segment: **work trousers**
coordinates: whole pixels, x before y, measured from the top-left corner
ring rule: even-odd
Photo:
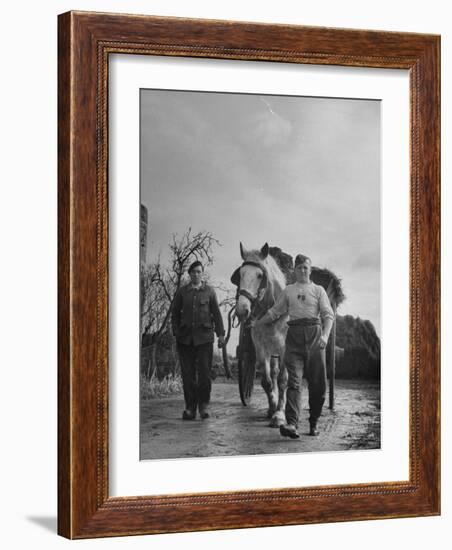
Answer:
[[[288,382],[286,404],[286,419],[288,424],[297,427],[301,408],[301,401],[302,379],[304,374],[308,383],[310,419],[310,424],[315,424],[321,413],[325,399],[326,387],[326,356],[325,349],[320,349],[319,344],[321,333],[321,325],[307,326],[294,325],[289,327],[286,338],[285,347],[284,361],[288,374]]]
[[[213,343],[207,343],[195,346],[178,343],[177,346],[181,367],[185,404],[187,410],[196,411],[197,407],[201,408],[207,406],[210,400],[211,386],[211,369],[213,354]]]

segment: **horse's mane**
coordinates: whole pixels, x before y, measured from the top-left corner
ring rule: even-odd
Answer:
[[[269,253],[275,260],[285,277],[287,285],[293,282],[293,268],[294,270],[293,260],[292,256],[288,254],[283,251],[279,247],[271,246],[269,249]]]
[[[286,285],[286,280],[285,276],[283,272],[280,268],[276,260],[270,254],[263,260],[262,255],[259,250],[251,250],[246,253],[245,261],[252,261],[263,265],[267,273],[269,281],[274,281],[283,289]]]

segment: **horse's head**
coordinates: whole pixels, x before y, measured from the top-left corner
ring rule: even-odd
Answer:
[[[255,302],[260,300],[267,287],[268,281],[268,274],[265,265],[269,252],[269,247],[267,243],[259,250],[248,251],[244,249],[242,243],[240,243],[240,250],[243,261],[242,266],[236,269],[231,277],[231,282],[238,287],[238,297],[236,305],[236,313],[240,321],[243,321],[249,317],[253,306]]]

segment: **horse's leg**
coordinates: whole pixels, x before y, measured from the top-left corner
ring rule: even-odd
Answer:
[[[277,406],[276,401],[274,394],[270,368],[270,359],[267,357],[261,357],[258,361],[258,365],[261,376],[261,385],[265,392],[267,396],[268,402],[268,406],[267,417],[270,418],[272,417],[275,411]]]
[[[276,396],[277,380],[279,372],[279,366],[278,359],[277,357],[272,355],[270,358],[270,374],[272,382],[272,389],[275,399],[275,403],[276,401]]]
[[[278,427],[286,422],[285,413],[286,399],[286,395],[288,376],[287,370],[284,363],[280,357],[278,358],[279,366],[277,379],[278,395],[278,400],[277,407],[272,419],[272,426]]]
[[[271,427],[279,427],[280,425],[285,423],[285,416],[284,412],[285,402],[285,395],[281,396],[280,383],[281,376],[283,371],[280,367],[280,361],[278,356],[271,356],[270,365],[272,384],[272,394],[276,407],[271,417],[270,424]]]

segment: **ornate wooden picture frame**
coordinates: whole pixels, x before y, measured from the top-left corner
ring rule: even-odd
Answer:
[[[59,215],[58,272],[59,311],[58,318],[58,364],[58,533],[69,538],[79,538],[283,525],[431,515],[440,514],[440,122],[440,37],[431,35],[200,20],[82,12],[70,12],[59,16],[58,109],[58,203]],[[108,468],[109,461],[108,428],[109,409],[108,306],[109,277],[108,264],[109,215],[108,209],[108,83],[110,54],[156,55],[409,70],[410,85],[410,364],[409,481],[205,493],[109,497]]]

